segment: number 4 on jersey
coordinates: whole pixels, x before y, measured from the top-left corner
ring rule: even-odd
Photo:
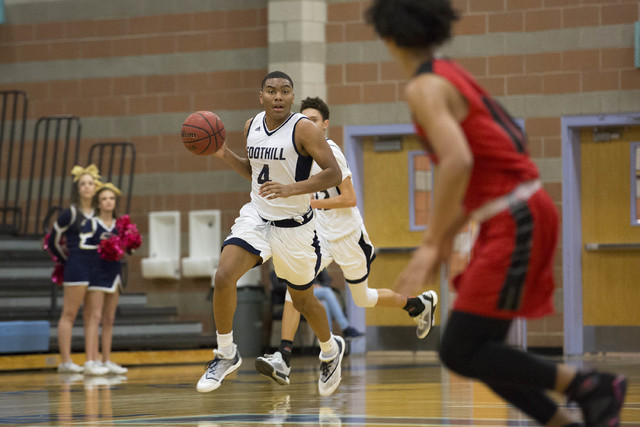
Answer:
[[[269,165],[265,164],[262,169],[257,179],[258,184],[262,184],[268,181],[270,181],[269,174]]]

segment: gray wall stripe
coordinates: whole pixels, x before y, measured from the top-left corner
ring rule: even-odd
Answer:
[[[267,0],[171,0],[75,0],[5,0],[6,16],[6,23],[10,25],[43,22],[71,21],[159,15],[189,13],[220,10],[262,9],[267,7]]]
[[[604,48],[611,48],[632,47],[634,30],[633,24],[590,27],[532,32],[496,33],[486,34],[457,36],[449,43],[443,47],[442,54],[453,57],[474,57],[529,54],[578,50],[590,50]],[[391,58],[381,41],[334,43],[327,45],[327,64],[364,63],[372,63],[380,61],[390,61]]]
[[[262,69],[267,67],[267,48],[251,48],[249,49],[224,50],[184,53],[115,57],[107,58],[13,63],[0,65],[0,83],[14,83],[80,79],[125,77],[129,76],[150,75],[184,74],[217,71]]]

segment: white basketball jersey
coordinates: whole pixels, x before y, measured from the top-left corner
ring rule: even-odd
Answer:
[[[247,152],[252,170],[252,183],[251,198],[262,218],[269,220],[275,220],[286,219],[305,214],[310,208],[310,195],[306,194],[284,198],[268,199],[259,195],[259,189],[264,182],[269,181],[277,182],[285,185],[308,179],[310,175],[313,158],[309,156],[303,156],[298,153],[294,139],[296,125],[300,119],[308,119],[303,114],[294,113],[278,128],[271,130],[267,129],[264,111],[255,116],[250,125],[247,137]]]
[[[336,240],[362,228],[363,222],[361,215],[357,207],[348,208],[328,209],[329,210],[316,209],[317,223],[317,233],[324,239],[329,241]],[[342,181],[352,176],[345,157],[338,145],[333,141],[329,139],[327,140],[333,152],[342,174]],[[316,193],[316,199],[322,199],[335,197],[341,193],[338,187],[333,187],[326,190]],[[320,173],[321,169],[314,161],[312,170],[312,174]]]

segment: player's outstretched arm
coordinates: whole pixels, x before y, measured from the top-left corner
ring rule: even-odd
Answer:
[[[248,159],[239,156],[228,148],[225,142],[220,149],[213,154],[213,156],[220,158],[226,162],[231,168],[235,170],[246,179],[251,180],[252,176],[250,163]],[[246,148],[246,138],[251,119],[245,123],[244,132],[245,146]]]

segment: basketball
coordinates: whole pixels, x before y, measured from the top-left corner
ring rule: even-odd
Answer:
[[[219,150],[222,146],[226,137],[226,131],[223,123],[216,113],[208,111],[197,111],[187,117],[182,125],[181,132],[182,141],[185,147],[192,153],[198,155],[209,155]]]

